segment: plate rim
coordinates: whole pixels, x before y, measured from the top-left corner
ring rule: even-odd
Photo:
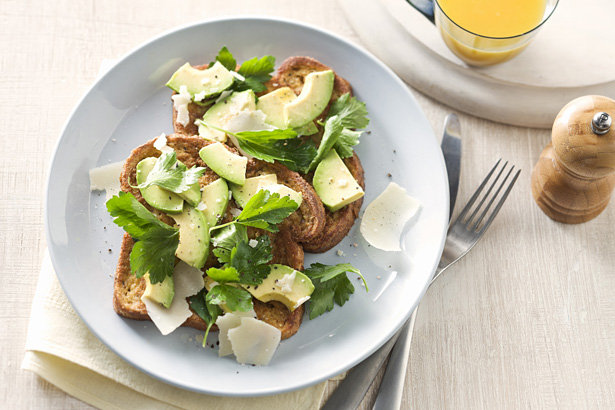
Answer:
[[[69,114],[60,132],[52,152],[51,159],[48,166],[45,186],[44,213],[45,234],[51,260],[54,270],[58,273],[59,262],[53,248],[52,234],[49,221],[50,215],[50,190],[53,169],[62,143],[68,131],[75,114],[82,106],[87,98],[94,90],[119,64],[153,43],[186,30],[191,30],[201,26],[221,23],[231,21],[251,21],[259,23],[277,23],[300,27],[305,30],[314,32],[334,39],[357,53],[362,54],[371,60],[387,73],[394,81],[398,83],[406,96],[416,107],[429,126],[430,136],[437,143],[435,134],[417,100],[407,85],[386,65],[369,51],[330,31],[314,25],[304,22],[282,17],[262,15],[234,15],[200,20],[168,29],[157,35],[150,37],[131,49],[113,62],[104,73],[100,73],[82,95]],[[208,394],[227,397],[258,397],[291,392],[320,383],[355,366],[373,353],[404,325],[405,320],[396,327],[390,329],[390,334],[374,349],[363,356],[357,357],[350,363],[344,364],[342,371],[330,371],[318,378],[295,386],[280,389],[273,387],[265,391],[253,392],[220,392],[193,388],[151,372],[125,355],[121,355],[113,348],[87,322],[67,291],[64,283],[67,279],[55,273],[65,295],[81,321],[104,346],[128,364],[146,375],[178,388],[203,394]],[[423,297],[429,285],[429,278],[426,277],[418,297],[406,316],[406,321]],[[440,242],[437,254],[442,255],[448,223],[444,223],[440,236]],[[444,160],[440,151],[439,156],[441,169],[445,169]],[[435,271],[439,258],[432,263],[431,272]],[[448,220],[448,198],[445,202],[447,222]],[[444,171],[444,182],[448,185],[448,180]],[[448,188],[443,193],[448,196]]]

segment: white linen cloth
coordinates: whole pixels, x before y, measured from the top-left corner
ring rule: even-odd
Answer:
[[[66,297],[56,277],[48,252],[46,252],[33,302],[26,344],[26,352],[21,368],[32,371],[71,395],[93,406],[104,409],[177,409],[240,410],[274,410],[278,409],[313,410],[320,408],[326,382],[294,392],[271,396],[251,398],[234,398],[205,395],[181,389],[160,381],[141,372],[124,361],[100,342],[81,321]]]

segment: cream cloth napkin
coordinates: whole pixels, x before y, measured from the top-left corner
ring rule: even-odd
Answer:
[[[21,368],[32,371],[71,395],[93,406],[103,409],[166,409],[251,410],[265,409],[270,410],[283,409],[312,410],[320,408],[326,382],[294,392],[279,395],[253,398],[236,398],[220,397],[195,393],[166,384],[141,372],[122,360],[99,341],[80,320],[67,299],[56,277],[48,252],[46,251],[33,302],[26,344],[26,352]]]

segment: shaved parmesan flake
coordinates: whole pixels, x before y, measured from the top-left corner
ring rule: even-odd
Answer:
[[[236,72],[231,70],[230,72],[232,76],[236,78],[240,81],[245,81],[245,77],[240,74]]]
[[[266,116],[261,110],[251,110],[245,109],[240,112],[229,120],[225,127],[227,131],[234,133],[245,131],[253,131],[272,130],[277,128],[265,122]]]
[[[188,91],[186,86],[182,85],[180,88],[179,94],[176,94],[171,97],[174,103],[174,107],[177,113],[176,121],[185,127],[189,124],[189,119],[188,104],[191,102],[192,98],[191,94]]]
[[[113,163],[89,170],[90,186],[91,191],[103,190],[106,191],[106,198],[107,200],[120,192],[120,176],[124,163],[124,161]]]
[[[292,274],[285,274],[281,279],[277,280],[276,285],[280,288],[282,293],[288,293],[292,292],[292,288],[294,284],[296,276],[296,272],[297,271],[293,270]]]
[[[202,91],[194,95],[194,101],[198,102],[202,101],[205,97],[205,90]]]
[[[296,309],[304,303],[310,299],[310,296],[305,296],[297,300],[297,302],[294,306],[293,309]]]
[[[203,274],[200,270],[192,267],[181,261],[175,267],[173,275],[175,291],[174,297],[170,307],[165,308],[157,302],[147,297],[141,298],[146,307],[148,314],[163,335],[169,334],[183,324],[185,320],[192,315],[189,305],[186,298],[196,294],[204,287]]]
[[[268,365],[281,340],[281,331],[275,327],[257,319],[248,317],[242,317],[240,325],[229,330],[228,333],[228,338],[232,346],[235,355],[238,362],[243,364]]]
[[[170,147],[167,144],[167,139],[165,134],[163,133],[156,139],[153,145],[154,147],[155,148],[163,153],[172,153],[174,150]]]
[[[231,90],[224,90],[215,101],[215,103],[219,103],[219,102],[224,100],[233,93],[232,92]]]
[[[400,247],[401,235],[406,224],[416,213],[420,207],[420,202],[408,195],[404,189],[395,183],[391,182],[385,190],[375,199],[367,207],[361,221],[360,230],[361,233],[368,243],[377,248],[387,251],[401,251]]]
[[[265,122],[266,116],[261,110],[254,110],[244,109],[230,119],[225,126],[224,129],[234,134],[245,131],[259,131],[276,129],[277,128]],[[250,159],[253,157],[242,150],[237,140],[237,138],[230,134],[227,135],[242,155]]]
[[[219,349],[218,353],[220,357],[226,356],[234,353],[232,345],[228,337],[228,331],[241,325],[241,317],[257,317],[253,310],[248,312],[231,312],[217,318],[215,323],[218,327],[219,331],[218,333]]]

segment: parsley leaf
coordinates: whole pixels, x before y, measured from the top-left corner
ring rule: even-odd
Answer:
[[[226,69],[233,72],[236,68],[237,63],[231,52],[230,52],[225,45],[219,52],[215,59],[215,60],[221,63]],[[209,64],[210,67],[215,63],[213,62]]]
[[[267,90],[267,87],[263,84],[272,78],[270,74],[275,70],[275,57],[268,55],[259,59],[255,57],[242,63],[238,71],[238,73],[246,79],[242,82],[237,83],[235,90],[240,91],[251,89],[257,93]]]
[[[281,129],[254,131],[245,131],[234,133],[205,122],[201,120],[197,120],[197,125],[203,125],[232,136],[236,138],[240,149],[248,154],[258,159],[271,163],[278,161],[294,171],[298,170],[307,174],[309,167],[317,153],[314,143],[310,140],[305,142],[297,138],[297,132],[292,129]]]
[[[217,282],[225,283],[228,282],[239,282],[240,278],[239,272],[234,267],[224,266],[226,267],[218,268],[212,267],[207,270],[207,275],[212,279]]]
[[[139,278],[149,271],[150,281],[154,284],[163,281],[166,276],[172,276],[174,267],[176,249],[179,243],[179,230],[160,221],[129,193],[120,192],[119,196],[115,196],[108,200],[106,204],[108,211],[114,219],[114,223],[123,228],[136,242],[130,254],[131,271]]]
[[[272,163],[277,161],[283,164],[293,171],[307,172],[310,164],[317,153],[314,143],[310,140],[305,142],[300,139],[296,138],[297,133],[291,129],[277,130],[253,132],[239,132],[236,135],[240,148],[249,154],[261,160]],[[278,138],[283,135],[287,135],[286,139]]]
[[[364,103],[358,100],[354,97],[350,97],[350,93],[346,93],[333,102],[328,113],[328,117],[338,116],[342,121],[344,128],[357,129],[365,128],[369,123],[369,119],[367,118],[368,112]]]
[[[271,74],[275,68],[275,57],[268,55],[260,58],[255,57],[242,63],[237,73],[244,77],[244,81],[236,77],[229,90],[234,91],[243,91],[251,89],[256,93],[262,92],[268,90],[264,83],[271,79]],[[215,60],[221,63],[224,67],[230,71],[235,71],[237,67],[237,61],[225,45],[218,53]],[[214,63],[213,61],[210,66]]]
[[[232,311],[249,311],[253,309],[252,296],[249,292],[241,288],[235,286],[223,284],[216,284],[207,294],[206,301],[211,304],[219,305],[224,303]]]
[[[360,131],[355,131],[348,129],[344,128],[338,138],[334,145],[335,149],[341,158],[353,157],[353,151],[352,147],[359,143],[359,136],[363,133]]]
[[[239,242],[236,247],[232,250],[230,264],[232,268],[239,272],[239,276],[238,281],[244,284],[257,285],[261,283],[268,275],[270,271],[270,267],[266,264],[273,258],[269,235],[262,235],[255,239],[257,243],[254,247],[250,246],[249,242],[243,241]]]
[[[352,272],[358,274],[363,281],[367,290],[367,284],[360,271],[348,263],[344,263],[331,266],[325,265],[318,263],[314,263],[303,273],[310,278],[315,288],[311,296],[309,308],[310,310],[309,318],[313,319],[333,309],[335,304],[342,306],[349,300],[350,295],[354,293],[354,287],[348,278],[345,272]]]
[[[247,230],[245,226],[241,225],[233,224],[229,224],[217,230],[215,234],[211,236],[211,243],[217,248],[221,248],[225,249],[229,251],[235,247],[237,243],[243,240],[248,241]]]
[[[156,160],[156,164],[148,175],[145,182],[134,187],[142,189],[152,185],[156,185],[175,193],[181,193],[189,189],[191,185],[195,184],[205,171],[205,167],[193,167],[189,169],[182,163],[177,160],[175,150],[171,153],[164,153]]]
[[[370,123],[367,117],[367,111],[364,103],[359,101],[354,97],[350,97],[350,93],[346,93],[336,100],[332,104],[324,124],[324,132],[315,157],[311,162],[309,166],[309,170],[315,169],[318,164],[328,153],[334,147],[342,159],[353,155],[353,147],[359,143],[359,137],[363,132],[353,130],[364,128]]]
[[[298,204],[287,196],[281,196],[277,193],[272,193],[267,190],[260,190],[251,197],[240,214],[234,222],[244,225],[264,229],[270,232],[279,232],[277,224],[281,222],[298,208]]]
[[[207,337],[209,332],[211,328],[215,323],[217,319],[222,313],[222,309],[218,305],[214,304],[208,303],[206,298],[207,292],[205,288],[197,294],[191,297],[190,298],[190,306],[197,314],[200,317],[206,322],[207,326],[203,342],[203,347],[205,346]]]
[[[242,225],[234,223],[223,228],[219,234],[215,235],[217,246],[212,252],[218,257],[219,262],[223,264],[223,268],[211,268],[207,270],[207,275],[217,282],[240,282],[244,284],[257,285],[261,283],[269,273],[270,269],[266,264],[273,258],[270,238],[266,235],[262,235],[256,238],[253,247],[247,237],[247,228]]]
[[[317,155],[313,158],[308,168],[309,170],[313,170],[322,160],[326,156],[336,143],[344,128],[341,118],[337,116],[334,116],[327,119],[324,125],[324,133],[317,151]]]
[[[277,140],[281,140],[296,139],[297,132],[290,128],[288,129],[275,129],[271,130],[249,131],[242,131],[235,134],[231,134],[242,140],[262,144],[272,142]],[[225,133],[229,133],[226,130]]]

